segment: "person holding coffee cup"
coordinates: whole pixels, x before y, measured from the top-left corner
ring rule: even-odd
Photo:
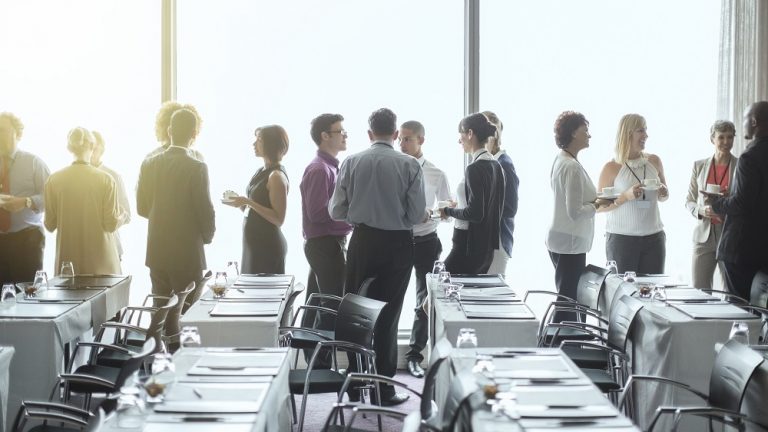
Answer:
[[[698,220],[693,233],[692,280],[694,287],[712,289],[714,271],[717,263],[716,256],[718,241],[722,236],[723,218],[713,212],[712,208],[707,201],[707,194],[699,191],[704,191],[710,194],[726,193],[733,179],[733,175],[738,158],[731,153],[734,142],[735,132],[735,126],[732,122],[724,120],[718,120],[710,127],[710,141],[714,147],[714,154],[710,157],[694,161],[693,169],[686,200],[686,209]]]
[[[557,118],[554,128],[556,145],[561,150],[556,157],[551,170],[551,185],[554,195],[554,214],[545,243],[555,270],[555,281],[557,292],[576,300],[577,288],[579,279],[586,265],[586,254],[591,248],[594,235],[594,217],[598,208],[608,206],[611,201],[598,199],[594,184],[586,171],[577,158],[579,152],[589,147],[590,136],[588,130],[589,123],[581,112],[565,111]],[[555,318],[556,321],[575,320],[575,315],[559,313]]]
[[[644,152],[646,141],[648,137],[646,120],[638,114],[627,114],[621,118],[617,133],[614,159],[605,164],[600,175],[599,188],[611,187],[624,192],[608,206],[599,210],[609,212],[607,216],[606,255],[608,260],[616,261],[619,272],[633,271],[652,274],[664,272],[665,260],[665,236],[657,203],[667,200],[669,196],[662,163],[658,156]]]

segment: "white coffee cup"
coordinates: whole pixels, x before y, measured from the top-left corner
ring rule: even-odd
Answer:
[[[706,187],[706,192],[716,194],[720,193],[720,185],[716,184],[707,184]]]
[[[228,200],[238,196],[239,195],[235,192],[231,190],[228,190],[223,193],[223,199]]]
[[[643,186],[647,188],[657,188],[659,185],[659,179],[655,178],[649,178],[643,180]]]
[[[442,201],[438,201],[437,204],[437,208],[440,209],[444,208],[449,207],[450,203],[450,201],[444,200]]]
[[[605,196],[610,196],[614,195],[615,188],[612,186],[610,187],[604,187],[602,190],[602,194]]]

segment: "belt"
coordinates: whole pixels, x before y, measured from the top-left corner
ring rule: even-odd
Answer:
[[[436,231],[434,231],[430,233],[425,235],[419,236],[414,236],[414,243],[421,243],[429,241],[437,238],[438,237]]]

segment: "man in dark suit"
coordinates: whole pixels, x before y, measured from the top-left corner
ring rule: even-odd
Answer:
[[[206,164],[191,157],[187,149],[196,137],[197,117],[190,110],[180,109],[173,114],[168,131],[171,143],[167,150],[144,161],[141,168],[137,192],[137,211],[139,215],[148,219],[147,251],[145,264],[149,267],[153,294],[167,296],[182,290],[192,281],[201,281],[202,270],[206,268],[204,245],[211,243],[215,230],[214,209],[210,199],[208,172]]]
[[[718,246],[717,257],[725,271],[725,276],[729,289],[734,293],[745,298],[749,298],[752,279],[759,270],[768,270],[768,101],[761,101],[751,105],[745,114],[743,126],[746,139],[753,139],[739,158],[734,175],[731,191],[728,196],[712,200],[712,210],[725,218],[722,237]]]

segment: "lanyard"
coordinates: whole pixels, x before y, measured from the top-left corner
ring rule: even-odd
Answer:
[[[629,163],[625,162],[625,165],[631,173],[637,180],[640,185],[642,185],[643,181],[646,177],[646,172],[647,164],[643,164],[643,180],[641,180],[637,174],[632,169],[628,164]],[[642,198],[644,201],[645,199],[645,191],[643,191]]]
[[[484,154],[489,153],[487,152],[489,151],[485,150],[481,152],[473,159],[472,163],[473,161],[473,163],[478,160],[478,158]]]
[[[713,155],[711,166],[710,169],[712,171],[712,175],[715,181],[715,183],[721,186],[721,188],[724,187],[722,183],[725,179],[727,175],[730,168],[730,155],[729,158],[728,162],[726,165],[726,169],[720,179],[719,181],[717,178],[717,171],[715,168],[715,160]]]

